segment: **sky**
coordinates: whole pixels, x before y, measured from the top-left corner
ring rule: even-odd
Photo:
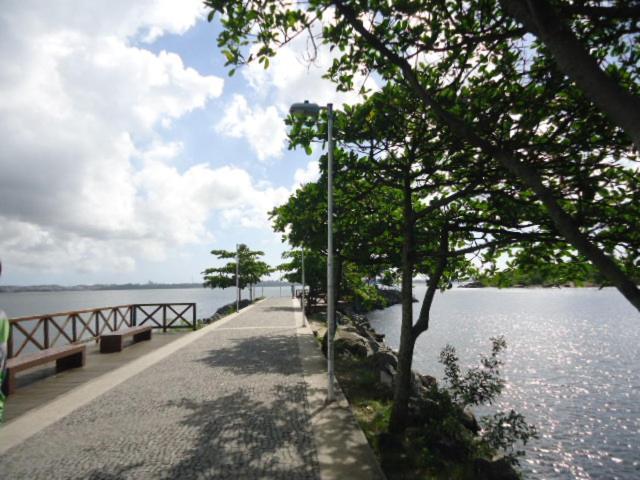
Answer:
[[[281,50],[266,71],[260,64],[243,67],[231,78],[216,44],[219,22],[208,23],[200,0],[112,0],[108,2],[22,0],[5,4],[0,11],[0,259],[4,267],[0,284],[26,285],[55,283],[65,285],[103,283],[200,282],[204,268],[220,264],[210,253],[211,249],[233,249],[238,242],[265,252],[264,260],[273,266],[281,262],[281,253],[289,248],[271,228],[267,211],[284,202],[297,187],[318,177],[317,150],[311,155],[287,149],[287,132],[284,119],[291,103],[307,99],[322,104],[354,103],[359,99],[355,93],[338,93],[330,82],[320,77],[331,60],[329,52],[322,48],[314,65],[304,61],[307,44],[304,37]]]

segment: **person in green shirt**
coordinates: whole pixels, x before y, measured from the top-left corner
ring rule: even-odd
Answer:
[[[6,373],[6,365],[8,350],[7,344],[9,336],[9,323],[7,317],[1,309],[0,311],[0,386],[4,385],[3,384]],[[0,387],[0,423],[2,423],[4,412],[5,396]],[[2,272],[2,265],[0,261],[0,276]]]

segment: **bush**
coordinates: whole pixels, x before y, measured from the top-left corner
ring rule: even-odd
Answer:
[[[481,356],[481,367],[472,367],[463,375],[458,364],[459,359],[453,346],[447,345],[440,354],[440,362],[445,366],[445,379],[449,386],[449,390],[454,400],[465,406],[491,404],[502,391],[505,383],[501,377],[499,369],[504,363],[497,357],[506,347],[506,342],[503,337],[493,337],[492,342],[492,351],[489,357]]]
[[[506,349],[506,342],[503,337],[491,338],[492,344],[491,356],[481,356],[481,366],[468,369],[464,374],[459,367],[459,359],[453,346],[447,345],[440,354],[440,362],[445,366],[445,380],[448,386],[447,390],[453,403],[462,411],[465,407],[492,404],[502,391],[506,382],[500,375],[500,367],[504,364],[498,355]],[[481,442],[478,446],[480,450],[501,452],[511,464],[518,464],[518,457],[523,456],[525,451],[516,449],[516,445],[520,443],[524,445],[532,438],[537,438],[537,433],[534,426],[526,423],[524,416],[511,409],[508,413],[501,412],[488,416],[483,417],[480,421],[481,429]]]
[[[523,415],[512,410],[507,413],[500,412],[490,416],[484,416],[481,420],[482,432],[481,437],[483,442],[490,448],[502,452],[507,460],[514,465],[519,463],[518,457],[524,456],[525,452],[514,447],[521,442],[524,446],[531,438],[537,438],[537,432],[533,425],[527,424]]]

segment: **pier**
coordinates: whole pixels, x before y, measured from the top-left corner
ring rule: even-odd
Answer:
[[[7,478],[53,479],[62,478],[94,479],[161,478],[173,479],[220,478],[257,479],[366,479],[383,478],[376,461],[344,398],[326,406],[326,363],[310,330],[304,324],[297,300],[274,298],[259,302],[200,330],[154,335],[150,342],[141,342],[116,353],[104,355],[89,351],[86,367],[67,371],[20,388],[7,402],[7,422],[0,430],[0,469]],[[28,408],[24,406],[29,397],[41,399]]]

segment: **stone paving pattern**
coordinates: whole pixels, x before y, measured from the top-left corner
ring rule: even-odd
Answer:
[[[303,379],[290,298],[267,300],[116,387],[15,447],[0,459],[0,471],[3,479],[105,479],[319,479],[319,468],[311,427],[305,384]]]

